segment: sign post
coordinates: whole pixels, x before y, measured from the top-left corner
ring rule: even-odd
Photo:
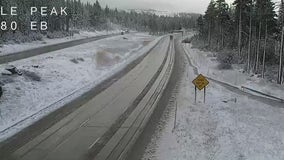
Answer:
[[[209,84],[209,82],[206,78],[206,77],[201,74],[195,79],[194,79],[192,83],[195,85],[195,104],[197,100],[197,87],[200,91],[204,89],[204,104],[206,101],[206,88]]]
[[[197,103],[197,87],[195,85],[195,103]]]
[[[206,103],[206,87],[204,87],[204,103]]]

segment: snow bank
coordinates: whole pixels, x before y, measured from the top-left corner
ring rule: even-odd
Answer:
[[[176,128],[174,129],[174,106],[170,105],[170,111],[165,111],[162,120],[155,133],[151,138],[151,143],[147,146],[142,159],[145,160],[151,159],[152,160],[269,160],[283,160],[284,156],[284,109],[279,107],[273,107],[269,105],[232,92],[212,82],[207,89],[207,99],[206,104],[203,104],[203,92],[198,92],[198,102],[194,105],[194,87],[191,82],[196,75],[193,72],[193,68],[189,67],[184,74],[177,97],[177,119]]]

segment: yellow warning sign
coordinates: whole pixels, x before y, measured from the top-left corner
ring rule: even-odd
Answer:
[[[206,78],[206,77],[201,74],[195,79],[194,79],[192,83],[200,90],[203,90],[207,85],[208,87],[209,82]]]

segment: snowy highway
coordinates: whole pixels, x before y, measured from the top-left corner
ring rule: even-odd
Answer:
[[[175,159],[182,160],[194,159],[199,160],[216,159],[225,160],[230,159],[234,160],[245,159],[266,159],[281,160],[284,155],[284,127],[282,123],[284,111],[283,102],[272,98],[242,90],[238,85],[242,86],[245,80],[256,80],[241,74],[235,70],[221,71],[215,68],[217,61],[208,53],[199,51],[181,43],[182,38],[178,35],[172,40],[167,36],[158,38],[138,33],[130,35],[114,37],[104,41],[95,43],[109,52],[114,51],[124,53],[118,57],[123,58],[123,65],[110,72],[105,72],[108,68],[109,62],[96,61],[95,65],[103,68],[104,74],[113,74],[102,83],[88,92],[74,95],[79,97],[59,108],[46,113],[47,116],[38,117],[28,116],[33,124],[0,144],[0,159],[35,160],[41,159],[48,160],[115,160],[119,159],[138,160],[171,160]],[[206,75],[210,82],[207,91],[206,103],[203,103],[203,92],[198,92],[197,103],[194,103],[194,87],[191,81],[200,73]],[[80,71],[95,62],[87,60],[87,56],[94,56],[88,52],[93,44],[89,43],[79,47],[75,50],[86,48],[82,55],[88,62],[77,63],[80,67],[79,73],[93,80],[97,76],[89,77],[89,73],[95,71],[90,69],[85,75]],[[67,53],[75,48],[70,48],[62,55],[58,52],[54,54],[57,60],[60,56],[71,55],[63,60],[68,60],[78,53]],[[76,71],[67,63],[59,63],[71,71]],[[237,80],[228,77],[233,75],[241,75]],[[111,59],[116,60],[117,55],[107,55]],[[46,67],[53,63],[46,61]],[[42,58],[38,57],[36,61],[40,62]],[[96,70],[96,75],[103,70]],[[41,112],[34,112],[35,116]],[[281,92],[281,87],[276,92]]]
[[[0,112],[1,116],[0,127],[0,141],[2,141],[18,132],[52,112],[64,108],[71,102],[75,100],[82,95],[89,91],[98,92],[113,82],[113,79],[121,77],[126,72],[124,68],[131,68],[141,61],[145,55],[157,42],[160,39],[140,32],[140,34],[132,34],[121,36],[117,36],[68,48],[29,58],[9,63],[17,67],[23,74],[22,76],[16,75],[11,76],[7,75],[0,76],[0,81],[4,84],[3,88],[4,94],[0,101]],[[0,70],[2,73],[5,71],[6,65],[2,63]],[[68,107],[68,110],[72,111],[72,107]]]
[[[165,107],[156,111],[151,121],[151,125],[147,126],[143,132],[142,135],[133,148],[133,149],[127,160],[137,159],[138,160],[190,160],[188,159],[201,160],[215,159],[218,160],[245,160],[243,159],[258,160],[282,160],[284,156],[284,144],[283,140],[284,127],[283,125],[284,103],[279,101],[244,92],[236,87],[209,79],[210,83],[207,89],[207,96],[206,103],[203,103],[203,92],[198,92],[197,103],[194,103],[194,88],[192,81],[200,72],[206,75],[211,72],[207,70],[215,68],[205,68],[208,64],[206,58],[198,58],[204,55],[200,53],[195,55],[196,49],[189,49],[186,53],[181,42],[176,42],[176,55],[180,60],[180,77],[170,95],[166,95],[161,98],[164,102],[161,105]],[[226,76],[216,74],[215,77]],[[190,54],[188,58],[186,54]]]
[[[48,0],[0,0],[0,160],[284,160],[284,0],[181,0],[177,1],[167,0]]]
[[[22,51],[20,51],[13,53],[5,55],[1,55],[0,53],[0,64],[7,63],[23,59],[39,55],[54,51],[70,47],[82,44],[100,40],[103,39],[117,35],[119,34],[110,34],[108,35],[103,35],[86,38],[71,41],[63,42],[61,43],[48,45],[37,48],[29,49]]]
[[[44,159],[49,160],[76,160],[91,159],[95,158],[97,160],[122,158],[127,150],[139,135],[149,118],[167,83],[172,71],[174,55],[173,49],[173,45],[168,36],[159,41],[141,60],[134,68],[127,72],[122,74],[122,77],[113,77],[112,83],[103,89],[92,98],[88,100],[89,94],[95,94],[90,92],[82,96],[81,101],[72,105],[82,105],[65,117],[52,123],[44,121],[49,121],[50,116],[46,120],[42,120],[16,136],[10,142],[9,140],[2,144],[0,151],[1,159],[10,159],[33,160]],[[56,114],[51,117],[55,118],[61,114]]]

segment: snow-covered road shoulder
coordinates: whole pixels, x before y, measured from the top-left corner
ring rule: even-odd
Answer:
[[[183,76],[182,82],[179,88],[179,92],[176,98],[177,110],[177,115],[176,126],[174,129],[174,110],[166,114],[170,114],[170,121],[167,118],[160,121],[164,121],[151,138],[151,142],[146,148],[143,160],[151,159],[152,160],[209,160],[272,160],[282,160],[284,157],[284,127],[283,120],[284,108],[274,107],[269,105],[239,94],[229,91],[225,88],[213,82],[207,87],[207,97],[206,104],[203,103],[203,92],[198,92],[197,104],[194,103],[194,87],[191,82],[196,76],[192,67],[187,64],[186,71]]]

